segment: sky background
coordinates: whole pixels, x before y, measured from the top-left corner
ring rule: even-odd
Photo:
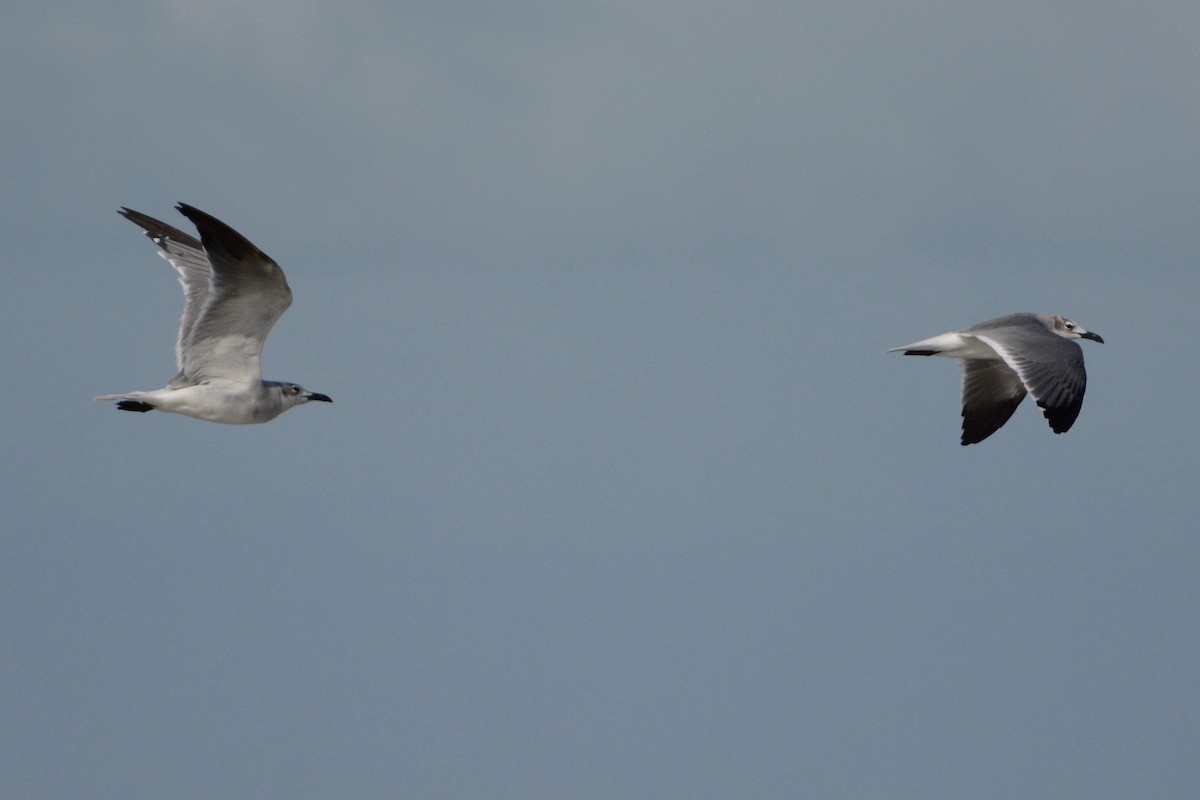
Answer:
[[[37,2],[17,0],[0,27],[0,337],[3,521],[0,564],[0,796],[15,798],[1193,798],[1200,781],[1200,581],[1197,312],[1200,295],[1200,7],[1193,3],[715,2]],[[284,266],[296,298],[265,348],[265,374],[333,396],[258,427],[218,426],[168,414],[122,414],[93,395],[161,387],[171,376],[181,293],[172,272],[117,208],[126,205],[190,230],[174,202],[190,202],[231,224]],[[959,371],[951,361],[884,356],[882,350],[1018,310],[1067,314],[1107,340],[1084,345],[1091,385],[1076,427],[1056,437],[1030,400],[984,444],[959,446]]]

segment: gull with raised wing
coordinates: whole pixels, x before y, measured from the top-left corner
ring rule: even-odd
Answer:
[[[159,253],[178,273],[186,300],[176,343],[177,373],[163,389],[99,396],[98,401],[115,401],[118,409],[139,412],[158,410],[226,424],[248,424],[268,422],[290,408],[312,401],[333,402],[329,396],[309,391],[294,383],[261,380],[261,351],[268,332],[292,302],[292,294],[281,267],[247,239],[220,220],[181,202],[176,208],[196,226],[200,240],[147,215],[123,207],[119,213],[142,228],[159,249]]]
[[[905,355],[942,356],[961,359],[963,372],[962,395],[962,446],[981,442],[1006,423],[1026,395],[1031,394],[1056,434],[1068,431],[1080,413],[1086,385],[1086,376],[1082,349],[1074,340],[1086,338],[1103,344],[1103,338],[1063,316],[1026,313],[1016,313],[886,351],[891,352],[903,351]]]

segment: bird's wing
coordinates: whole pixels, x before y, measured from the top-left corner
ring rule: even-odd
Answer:
[[[176,363],[181,372],[171,384],[175,383],[182,377],[184,344],[189,337],[203,306],[210,284],[210,263],[201,243],[193,237],[157,219],[127,208],[122,208],[119,213],[143,229],[145,233],[159,248],[159,255],[177,271],[185,298],[185,304],[176,341]]]
[[[988,359],[963,359],[961,363],[963,372],[962,397],[962,444],[967,445],[981,442],[1004,425],[1013,414],[1026,395],[1026,389],[1017,373],[1004,360]]]
[[[1080,413],[1086,386],[1086,375],[1082,350],[1076,343],[1051,332],[1040,326],[1019,326],[972,334],[993,348],[1018,375],[1022,383],[1037,403],[1055,433],[1063,433],[1070,429]]]
[[[181,203],[176,208],[196,225],[210,268],[208,289],[194,322],[181,344],[181,372],[195,382],[216,378],[247,382],[261,381],[261,350],[269,331],[291,303],[292,295],[283,272],[277,264],[248,240],[221,221],[191,206]]]

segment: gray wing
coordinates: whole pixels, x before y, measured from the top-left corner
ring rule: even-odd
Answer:
[[[1054,433],[1063,433],[1070,429],[1080,413],[1086,386],[1086,375],[1082,350],[1076,343],[1049,331],[1042,324],[1003,328],[972,334],[992,347],[1017,374],[1025,387],[1037,402]]]
[[[981,442],[1000,428],[1007,422],[1026,395],[1026,389],[1017,373],[1002,360],[966,359],[961,361],[963,372],[962,399],[962,446]]]
[[[209,286],[197,315],[181,344],[181,372],[195,382],[216,378],[248,382],[261,381],[261,350],[269,331],[291,303],[292,295],[283,272],[277,264],[248,240],[223,222],[191,206],[181,203],[176,208],[196,225],[210,268]]]
[[[210,263],[199,240],[159,220],[128,208],[122,208],[119,213],[143,229],[145,233],[159,248],[159,255],[176,270],[185,296],[185,304],[176,341],[176,364],[181,373],[169,384],[173,386],[183,382],[184,346],[199,316],[209,290],[210,278]]]

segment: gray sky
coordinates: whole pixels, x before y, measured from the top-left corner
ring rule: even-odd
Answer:
[[[19,3],[0,28],[0,314],[5,507],[0,574],[0,796],[31,798],[729,798],[1192,798],[1200,778],[1195,746],[1200,729],[1196,364],[1200,198],[1200,7],[1179,3],[561,3],[175,2]],[[260,427],[223,427],[166,414],[121,414],[92,395],[162,386],[170,376],[181,291],[150,243],[114,212],[123,204],[186,227],[171,205],[182,199],[224,219],[282,263],[297,298],[265,349],[265,373],[333,396]],[[883,349],[1017,310],[1067,314],[1107,339],[1085,349],[1091,385],[1077,426],[1055,437],[1031,402],[980,446],[959,447],[958,371],[951,362],[883,356]]]

